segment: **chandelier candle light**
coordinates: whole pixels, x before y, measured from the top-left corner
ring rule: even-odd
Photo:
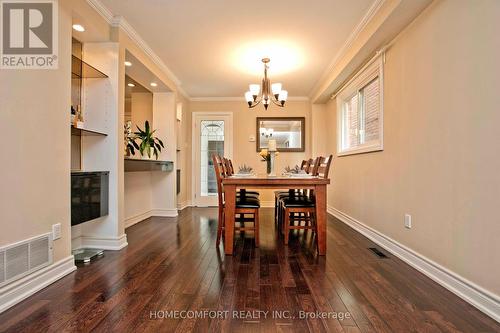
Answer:
[[[269,140],[268,143],[268,150],[270,154],[270,171],[269,176],[273,176],[272,177],[276,176],[275,165],[275,161],[276,153],[277,149],[276,140]]]
[[[276,105],[280,107],[284,107],[286,101],[288,96],[288,92],[286,90],[282,90],[282,83],[276,83],[272,84],[267,75],[267,71],[269,67],[268,64],[271,60],[268,58],[263,58],[262,61],[264,64],[264,77],[261,86],[257,84],[249,84],[249,91],[245,93],[245,98],[248,104],[249,108],[254,108],[262,102],[266,110],[271,102]]]

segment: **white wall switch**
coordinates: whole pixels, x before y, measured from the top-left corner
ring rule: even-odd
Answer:
[[[404,223],[405,227],[409,229],[411,229],[412,225],[412,218],[410,214],[405,214]]]
[[[61,224],[60,223],[52,225],[52,238],[53,240],[57,240],[57,239],[61,238]]]

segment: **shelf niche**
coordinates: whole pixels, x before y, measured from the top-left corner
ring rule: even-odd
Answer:
[[[78,79],[79,78],[85,79],[88,78],[108,78],[108,76],[89,64],[72,54],[72,78]]]
[[[100,132],[92,130],[80,128],[77,128],[72,125],[71,126],[71,135],[78,136],[107,136],[107,134],[105,133]]]
[[[144,159],[140,159],[124,158],[124,172],[135,172],[158,171],[169,172],[173,171],[174,163],[171,161],[154,160]]]

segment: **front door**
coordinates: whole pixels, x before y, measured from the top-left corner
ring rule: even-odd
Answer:
[[[193,172],[194,188],[194,206],[218,206],[217,185],[212,158],[212,154],[218,154],[229,158],[232,157],[232,113],[194,113],[193,114],[193,122],[194,164]]]

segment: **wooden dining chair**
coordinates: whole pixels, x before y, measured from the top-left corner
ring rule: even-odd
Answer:
[[[275,196],[278,198],[275,201],[275,220],[278,225],[283,223],[284,210],[283,212],[283,200],[290,197],[298,197],[307,196],[310,194],[310,190],[298,189],[294,189],[287,191],[283,191]],[[306,173],[317,177],[317,170],[319,166],[320,157],[316,157],[318,158],[312,159],[312,158],[302,163],[303,169]]]
[[[259,248],[259,213],[260,203],[258,199],[249,197],[236,197],[235,217],[233,219],[233,223],[241,220],[241,215],[243,218],[243,222],[250,221],[253,225],[250,227],[245,227],[244,222],[242,226],[234,226],[234,231],[253,231],[255,236],[255,246]],[[212,157],[217,182],[218,196],[218,209],[219,207],[218,219],[217,236],[216,245],[219,246],[221,237],[222,237],[224,231],[225,209],[224,191],[222,181],[226,177],[226,173],[224,165],[223,158],[215,154]],[[246,215],[251,215],[249,219],[245,218]],[[240,216],[237,220],[236,216]]]
[[[275,219],[275,223],[278,224],[279,220],[279,212],[280,214],[279,205],[279,201],[281,196],[286,195],[292,195],[296,192],[301,190],[297,189],[289,189],[291,190],[283,191],[276,191],[274,192],[275,196],[275,213],[274,215]],[[303,160],[300,165],[300,169],[305,171],[310,169],[309,168],[310,160]]]
[[[306,195],[288,197],[281,200],[282,204],[283,219],[282,228],[284,235],[284,240],[285,244],[288,244],[290,230],[297,229],[307,229],[317,233],[316,227],[315,202],[314,193],[311,192]],[[314,174],[321,178],[327,179],[333,158],[331,154],[329,157],[319,157],[316,162],[313,170]],[[298,222],[298,225],[295,225],[294,222]],[[301,225],[303,221],[305,225]]]
[[[233,176],[234,174],[234,170],[233,165],[231,159],[226,158],[222,156],[223,167],[224,165],[225,175],[226,177]],[[259,192],[253,191],[249,191],[245,189],[241,189],[237,191],[237,197],[241,196],[245,196],[258,198],[259,196]]]

